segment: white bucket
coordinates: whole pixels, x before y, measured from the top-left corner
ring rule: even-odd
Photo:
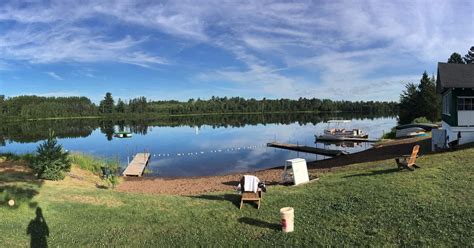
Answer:
[[[287,232],[293,232],[294,230],[294,209],[290,207],[280,208],[282,231],[286,233]]]

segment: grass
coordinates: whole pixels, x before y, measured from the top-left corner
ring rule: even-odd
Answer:
[[[81,153],[73,152],[75,153],[71,153],[69,157],[71,161],[71,163],[77,165],[79,168],[93,172],[93,173],[98,174],[102,173],[101,169],[102,167],[111,169],[113,172],[117,172],[120,166],[118,159],[112,160],[114,159],[104,159],[89,155]]]
[[[18,161],[22,160],[27,161],[31,161],[34,157],[35,155],[31,153],[28,153],[19,155],[14,153],[9,152],[7,153],[0,153],[0,162],[7,161],[5,160]]]
[[[18,179],[18,188],[27,184],[39,193],[34,194],[28,203],[24,202],[14,209],[0,204],[0,243],[6,247],[28,246],[31,237],[26,234],[29,223],[33,222],[36,208],[40,207],[49,231],[48,243],[51,247],[68,246],[96,247],[101,246],[187,246],[305,246],[469,246],[473,244],[474,197],[474,148],[420,157],[417,164],[422,168],[413,172],[397,170],[394,162],[390,160],[351,165],[333,172],[321,174],[319,181],[296,187],[275,186],[270,188],[264,197],[260,211],[247,203],[241,211],[237,206],[239,199],[235,192],[225,192],[191,197],[124,193],[65,183],[51,182],[36,184]],[[295,207],[295,233],[284,234],[279,229],[279,209],[288,206]],[[0,182],[8,179],[0,173]]]

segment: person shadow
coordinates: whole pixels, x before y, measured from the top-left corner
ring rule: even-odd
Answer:
[[[30,246],[33,248],[37,248],[35,247],[41,248],[48,247],[47,242],[47,238],[49,235],[49,229],[47,224],[44,218],[42,213],[42,209],[40,207],[36,207],[36,217],[30,221],[30,222],[27,228],[27,235],[31,235],[31,239]]]

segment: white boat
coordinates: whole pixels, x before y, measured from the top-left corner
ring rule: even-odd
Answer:
[[[418,127],[410,127],[408,128],[400,129],[396,130],[396,138],[413,137],[426,135],[426,130],[422,128]]]
[[[130,132],[125,132],[124,131],[120,132],[114,133],[115,137],[120,138],[130,138],[132,137],[132,133]]]
[[[339,128],[340,125],[345,123],[349,123],[352,121],[348,120],[332,120],[327,122],[328,124],[328,128],[324,130],[324,134],[317,136],[316,134],[315,136],[317,140],[330,141],[357,141],[364,140],[368,138],[368,134],[364,133],[362,130],[358,129],[353,129]],[[335,124],[337,126],[334,128],[330,128],[331,124]]]

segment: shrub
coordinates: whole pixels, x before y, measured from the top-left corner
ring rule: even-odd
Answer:
[[[425,117],[419,117],[415,119],[411,122],[414,124],[429,123],[431,123],[431,121],[430,121]]]
[[[70,158],[72,163],[82,169],[88,170],[97,175],[100,175],[107,187],[113,189],[119,182],[118,173],[120,169],[120,163],[118,159],[109,159],[101,158],[85,154],[79,153],[71,153]]]
[[[64,173],[70,171],[71,164],[68,157],[69,153],[62,150],[62,146],[58,144],[56,139],[53,138],[53,134],[50,134],[49,138],[43,143],[38,146],[37,150],[37,154],[35,158],[31,160],[30,166],[37,174],[38,178],[52,180],[60,180],[64,179],[65,175]]]
[[[390,132],[386,133],[385,132],[382,138],[385,139],[395,139],[396,137],[396,129],[397,128],[393,127]]]
[[[105,179],[107,183],[107,184],[111,186],[113,190],[115,187],[119,182],[118,176],[115,174],[111,174]]]
[[[81,153],[74,152],[69,156],[72,163],[78,166],[82,169],[90,171],[95,174],[99,175],[102,174],[102,168],[107,168],[110,172],[114,173],[118,173],[120,168],[120,164],[118,159],[107,159]]]

